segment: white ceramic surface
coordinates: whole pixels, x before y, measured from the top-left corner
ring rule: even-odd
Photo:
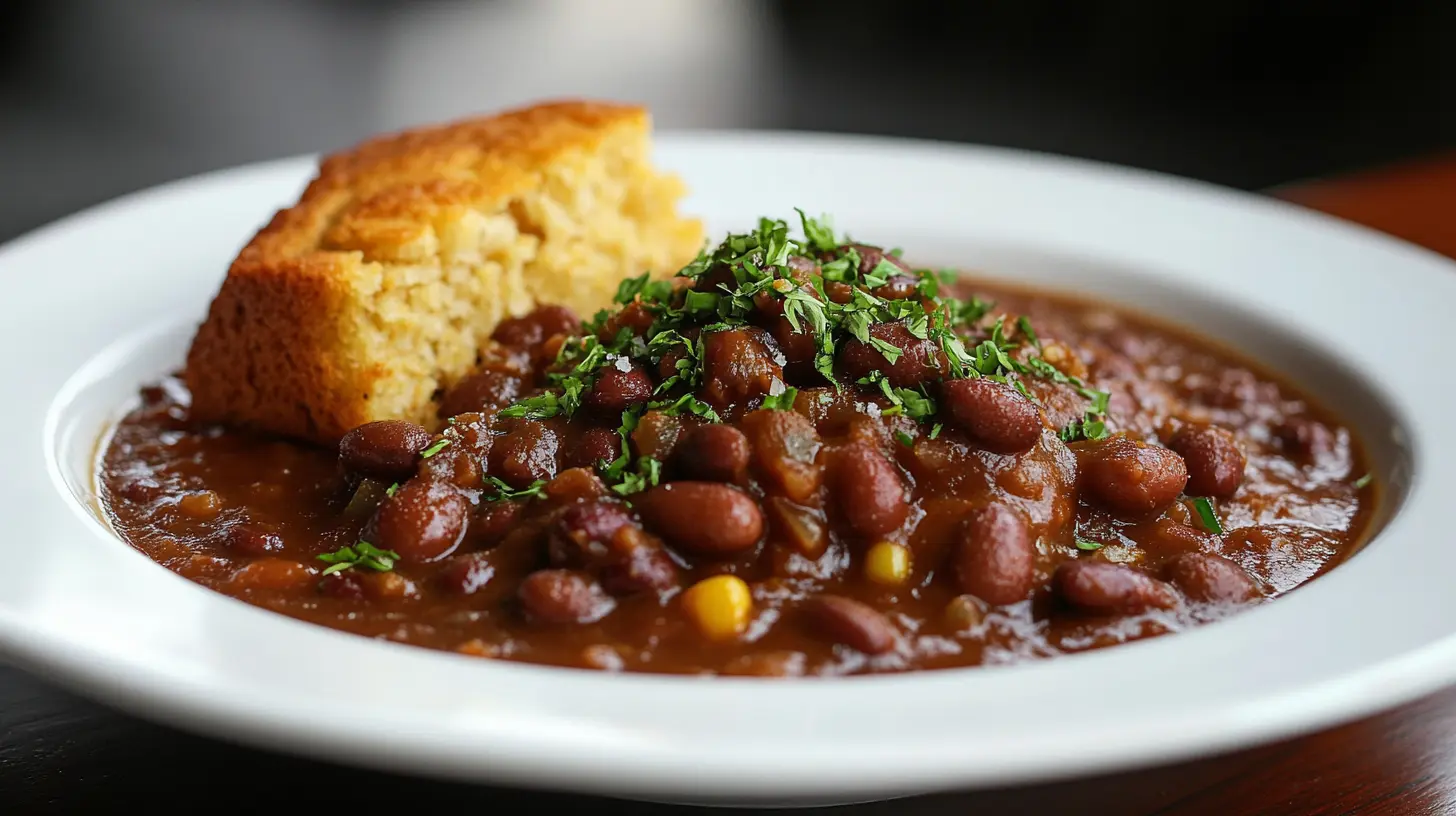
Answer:
[[[662,136],[659,158],[685,174],[715,234],[766,213],[827,212],[856,237],[907,247],[912,258],[1099,294],[1183,321],[1257,356],[1336,404],[1366,439],[1388,498],[1382,533],[1349,563],[1275,603],[1195,631],[1094,653],[1011,667],[836,680],[769,681],[612,675],[491,662],[367,640],[286,619],[209,592],[167,572],[117,540],[94,513],[90,478],[97,437],[144,381],[175,367],[230,258],[272,211],[294,198],[311,171],[311,161],[293,160],[228,171],[142,193],[68,219],[0,249],[0,451],[0,655],[97,699],[180,727],[251,744],[409,773],[664,799],[762,804],[846,801],[949,788],[1029,782],[1191,757],[1314,729],[1404,701],[1456,679],[1456,549],[1449,536],[1456,456],[1448,417],[1456,392],[1450,372],[1456,268],[1436,255],[1278,203],[1163,177],[1019,153],[906,142],[792,135],[699,133]]]

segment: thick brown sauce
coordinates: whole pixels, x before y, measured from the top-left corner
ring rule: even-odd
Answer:
[[[1129,523],[1071,498],[1076,457],[1051,434],[1025,456],[1001,457],[943,441],[897,452],[900,464],[916,482],[911,520],[899,536],[914,552],[912,579],[894,590],[864,578],[864,545],[838,535],[818,562],[788,553],[771,541],[733,560],[688,560],[682,586],[717,572],[737,573],[754,587],[754,618],[743,638],[711,643],[687,620],[677,591],[620,598],[614,611],[596,624],[549,625],[528,620],[515,597],[521,578],[545,564],[540,550],[496,553],[485,586],[468,595],[450,587],[452,562],[398,566],[392,574],[357,572],[364,583],[362,598],[321,593],[317,556],[358,540],[365,517],[343,514],[349,495],[334,452],[188,423],[186,391],[173,379],[144,392],[142,405],[122,420],[102,458],[99,480],[104,506],[123,538],[167,568],[212,589],[299,619],[371,637],[489,657],[569,666],[663,672],[793,675],[880,672],[1004,663],[1094,648],[1183,629],[1244,607],[1183,601],[1173,610],[1122,616],[1091,616],[1070,611],[1046,589],[1052,569],[1068,559],[1120,561],[1157,576],[1168,559],[1190,550],[1221,554],[1261,582],[1266,599],[1276,597],[1325,572],[1356,548],[1372,514],[1374,489],[1356,486],[1366,464],[1348,429],[1293,388],[1205,342],[1101,304],[979,285],[970,287],[1011,314],[1029,314],[1043,338],[1055,338],[1080,351],[1094,384],[1113,393],[1111,414],[1119,429],[1164,442],[1181,421],[1215,422],[1235,432],[1249,460],[1243,484],[1234,497],[1217,503],[1227,535],[1206,535],[1185,501],[1155,520]],[[978,606],[969,620],[946,612],[958,592],[944,572],[948,544],[966,506],[1011,492],[1035,515],[1066,516],[1075,505],[1077,534],[1107,543],[1095,553],[1076,549],[1069,522],[1038,541],[1038,589],[1031,600],[1002,607]],[[805,619],[797,604],[806,596],[826,591],[859,599],[886,613],[900,634],[895,650],[873,657],[828,642]],[[262,555],[241,553],[228,533],[242,524],[276,530],[282,548]],[[1319,432],[1291,436],[1288,426],[1313,422]]]

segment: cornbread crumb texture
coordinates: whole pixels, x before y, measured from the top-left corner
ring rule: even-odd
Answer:
[[[609,302],[621,277],[647,270],[667,275],[693,258],[702,244],[702,225],[675,212],[685,188],[677,178],[657,172],[650,163],[649,116],[639,107],[566,101],[376,139],[326,160],[296,206],[279,212],[236,258],[189,352],[186,375],[195,417],[330,444],[359,423],[400,417],[433,427],[438,395],[469,372],[494,326],[504,317],[524,313],[538,302],[565,304],[586,317]]]

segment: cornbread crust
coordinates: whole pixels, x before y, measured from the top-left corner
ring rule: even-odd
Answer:
[[[583,102],[559,102],[375,139],[326,159],[297,204],[276,214],[236,258],[189,351],[185,375],[195,418],[330,444],[353,427],[376,419],[405,418],[433,427],[439,394],[470,371],[498,320],[526,312],[537,302],[565,303],[585,317],[608,303],[621,277],[647,270],[667,275],[691,259],[702,245],[702,224],[675,213],[684,188],[676,178],[656,172],[649,162],[649,115],[641,107]]]

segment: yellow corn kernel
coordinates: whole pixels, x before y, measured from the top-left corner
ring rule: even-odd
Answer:
[[[733,575],[717,575],[698,582],[684,593],[682,601],[686,612],[704,635],[711,639],[722,640],[735,637],[745,632],[750,620],[753,606],[750,589],[744,581]]]
[[[865,568],[867,577],[873,582],[888,586],[901,586],[909,579],[911,566],[911,553],[905,545],[889,541],[881,541],[870,547],[866,554]]]

